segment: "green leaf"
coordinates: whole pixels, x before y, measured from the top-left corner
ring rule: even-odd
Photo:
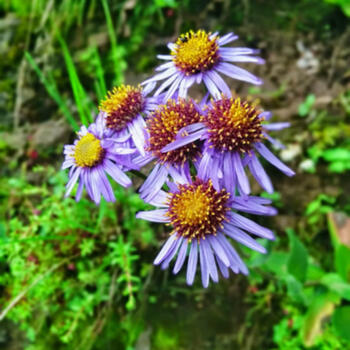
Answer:
[[[308,264],[308,253],[305,247],[302,243],[296,236],[293,230],[287,229],[286,231],[289,237],[291,248],[291,252],[287,264],[287,268],[288,272],[301,282],[305,282],[307,270]]]
[[[325,150],[322,155],[322,156],[325,160],[330,162],[335,161],[350,161],[350,150],[349,150],[345,148],[333,148],[331,149]]]
[[[336,270],[342,278],[346,281],[350,282],[350,248],[342,244],[341,244],[336,248],[335,255],[335,266]]]
[[[345,299],[350,301],[350,284],[343,280],[341,276],[335,273],[328,273],[321,279],[321,283],[337,294],[341,297]]]
[[[309,94],[303,103],[299,105],[298,112],[301,117],[304,117],[308,115],[309,114],[316,99],[315,95],[311,94]]]
[[[307,302],[303,289],[303,284],[292,275],[286,275],[284,279],[286,283],[287,287],[287,292],[289,297],[291,301],[305,305],[307,304]]]
[[[306,314],[303,325],[301,329],[301,332],[304,345],[308,347],[313,346],[316,338],[322,331],[322,325],[324,321],[331,315],[332,315],[336,304],[339,303],[339,297],[330,292],[324,294],[316,295],[311,302],[310,306]]]
[[[336,332],[339,336],[347,340],[348,341],[350,341],[350,306],[341,306],[343,307],[338,307],[335,311],[332,318],[332,322]]]

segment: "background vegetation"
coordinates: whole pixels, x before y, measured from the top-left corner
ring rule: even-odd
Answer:
[[[216,0],[212,1],[170,0],[32,0],[0,0],[0,7],[0,182],[0,349],[58,349],[159,349],[163,350],[182,349],[284,349],[350,349],[350,201],[349,192],[350,148],[350,23],[350,4],[348,0]],[[286,147],[279,155],[298,172],[294,179],[286,179],[270,168],[277,192],[271,197],[280,214],[274,218],[261,219],[262,223],[274,229],[279,240],[266,244],[270,253],[265,256],[242,250],[251,272],[249,277],[235,276],[203,291],[199,281],[193,288],[186,287],[184,273],[176,277],[153,267],[151,263],[166,234],[164,227],[134,219],[134,213],[147,207],[135,194],[141,180],[134,178],[134,190],[125,190],[115,185],[117,202],[96,207],[86,198],[79,202],[63,198],[67,175],[60,171],[63,144],[72,141],[79,125],[89,123],[106,91],[121,82],[138,83],[151,73],[157,62],[155,55],[167,51],[165,44],[190,28],[224,32],[233,31],[241,36],[240,45],[260,48],[267,63],[253,71],[266,81],[259,89],[235,82],[233,88],[243,96],[258,98],[262,106],[273,111],[276,120],[292,122],[292,127],[278,135]],[[200,96],[200,89],[193,94]]]

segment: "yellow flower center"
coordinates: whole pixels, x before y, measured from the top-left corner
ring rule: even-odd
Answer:
[[[99,163],[103,157],[104,149],[101,147],[100,140],[96,138],[93,134],[88,133],[81,138],[75,146],[74,156],[76,164],[80,167],[92,167]]]
[[[195,238],[199,239],[211,234],[215,235],[218,229],[223,227],[222,223],[226,218],[226,214],[228,210],[227,203],[230,195],[224,188],[219,192],[214,189],[211,180],[205,182],[199,179],[190,184],[180,185],[178,192],[172,193],[169,202],[169,208],[167,214],[174,228],[173,232],[175,232],[179,235],[189,239]]]
[[[197,225],[207,220],[210,213],[210,199],[206,195],[206,193],[202,191],[202,187],[197,187],[194,191],[188,190],[181,194],[176,196],[173,205],[173,211],[177,217],[177,221],[181,222],[183,226],[184,225]]]
[[[207,33],[201,29],[196,32],[191,31],[181,35],[176,42],[176,48],[170,53],[174,56],[173,60],[176,66],[187,75],[195,74],[212,68],[219,59],[217,37],[210,38],[211,33]]]
[[[200,122],[203,118],[192,100],[187,100],[179,98],[177,101],[169,99],[165,105],[161,105],[154,111],[152,113],[147,121],[147,125],[150,135],[148,149],[150,151],[162,162],[168,162],[172,164],[183,164],[189,159],[194,160],[199,154],[199,147],[194,143],[181,147],[178,149],[163,153],[162,148],[176,139],[177,134],[180,129],[194,123]]]
[[[144,104],[144,98],[143,100],[142,90],[140,86],[136,87],[128,85],[121,85],[121,86],[112,90],[100,104],[100,110],[101,110],[107,113],[106,126],[117,131],[124,129],[127,125],[130,122],[142,112]]]
[[[223,96],[221,100],[213,102],[211,107],[209,109],[205,121],[209,131],[209,139],[212,146],[221,151],[232,151],[249,152],[255,142],[259,142],[263,137],[262,131],[261,118],[259,118],[259,112],[256,107],[256,104],[251,104],[238,98],[236,99]]]

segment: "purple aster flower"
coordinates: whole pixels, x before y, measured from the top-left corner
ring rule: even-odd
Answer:
[[[179,131],[183,128],[202,121],[203,116],[200,108],[192,99],[186,100],[179,97],[177,100],[169,99],[165,105],[159,105],[149,116],[147,123],[148,137],[146,149],[149,153],[146,159],[140,157],[143,164],[150,161],[155,160],[156,164],[148,177],[140,189],[140,195],[146,201],[151,200],[163,186],[169,176],[176,182],[190,178],[190,163],[200,158],[200,148],[197,142],[188,144],[175,150],[171,151],[165,153],[161,151],[165,146],[175,140]]]
[[[262,253],[266,252],[265,248],[252,238],[250,234],[272,240],[274,236],[272,231],[241,215],[237,211],[260,215],[276,215],[276,209],[264,205],[271,204],[269,200],[257,197],[238,197],[232,198],[225,188],[215,189],[211,180],[205,181],[198,178],[191,183],[175,184],[169,182],[170,192],[160,191],[151,203],[159,208],[155,210],[139,212],[136,217],[155,222],[166,223],[172,226],[173,230],[154,261],[155,266],[161,264],[162,269],[167,269],[172,259],[176,257],[172,273],[177,274],[183,266],[188,255],[186,283],[192,285],[196,272],[198,261],[200,266],[202,283],[205,288],[209,285],[209,278],[218,283],[218,268],[226,279],[229,275],[229,268],[235,273],[248,274],[248,269],[230,242],[230,238],[252,249]]]
[[[151,111],[156,108],[159,98],[151,97],[146,97],[149,92],[154,88],[155,84],[148,84],[143,88],[140,86],[136,87],[128,85],[122,85],[112,90],[100,104],[100,109],[104,114],[106,128],[114,132],[113,139],[117,141],[127,141],[130,137],[141,155],[145,155],[144,147],[145,145],[145,130],[146,126],[143,114],[147,115]]]
[[[269,193],[273,193],[273,187],[269,177],[260,162],[257,156],[259,154],[277,168],[288,176],[293,176],[294,172],[277,158],[262,142],[265,138],[275,145],[280,143],[268,135],[268,130],[279,130],[289,126],[289,123],[274,123],[268,124],[262,123],[271,117],[271,112],[259,112],[254,105],[236,98],[222,96],[222,100],[212,101],[202,123],[198,123],[182,130],[182,134],[177,136],[177,140],[163,148],[162,152],[169,152],[192,142],[197,139],[205,139],[203,154],[198,166],[204,180],[211,178],[216,188],[220,182],[233,194],[237,187],[242,195],[250,194],[250,185],[244,169],[246,165],[259,184]]]
[[[168,47],[171,51],[171,55],[157,55],[159,59],[168,61],[155,69],[160,72],[153,77],[145,81],[143,84],[147,84],[153,82],[164,81],[155,92],[154,96],[157,96],[168,88],[164,100],[170,99],[177,90],[180,97],[186,97],[188,89],[195,83],[199,84],[203,81],[211,95],[215,98],[219,98],[221,92],[231,97],[230,89],[221,76],[221,74],[225,75],[231,78],[258,85],[262,84],[262,80],[247,71],[232,64],[229,62],[251,62],[259,64],[263,64],[265,60],[255,56],[259,51],[255,49],[245,48],[240,47],[232,48],[223,46],[239,38],[231,32],[219,38],[218,33],[211,34],[199,29],[197,32],[191,31],[180,36],[175,43],[169,43]]]
[[[78,188],[76,194],[76,201],[80,200],[84,186],[92,200],[98,205],[102,196],[108,201],[115,201],[115,197],[111,186],[107,177],[107,173],[111,178],[124,187],[131,186],[131,181],[127,175],[122,171],[136,167],[125,159],[125,155],[133,154],[137,150],[134,148],[127,148],[122,144],[119,145],[106,137],[106,132],[103,115],[101,112],[95,122],[88,127],[82,126],[78,134],[78,138],[73,145],[66,145],[64,148],[65,159],[62,166],[62,169],[70,168],[69,176],[69,180],[66,186],[66,197],[68,197],[77,181],[79,182]],[[107,129],[107,137],[109,132]]]

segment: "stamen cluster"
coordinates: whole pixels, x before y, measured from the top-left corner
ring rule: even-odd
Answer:
[[[170,219],[174,229],[173,232],[177,232],[177,234],[191,240],[203,238],[207,235],[215,235],[218,229],[223,227],[222,223],[226,218],[226,214],[229,209],[227,204],[230,194],[224,189],[217,191],[210,180],[206,182],[197,178],[192,184],[179,185],[179,190],[171,195],[169,202],[169,207],[167,215]]]
[[[211,69],[219,60],[217,36],[210,38],[210,34],[202,30],[195,32],[191,31],[181,35],[176,42],[176,47],[170,52],[174,56],[173,61],[177,68],[187,75],[195,74],[201,72]]]
[[[197,109],[192,100],[187,100],[179,98],[176,102],[175,100],[170,100],[164,105],[159,106],[151,115],[147,122],[147,127],[150,134],[148,149],[148,151],[152,152],[162,163],[169,162],[172,164],[183,164],[189,159],[194,160],[199,154],[199,147],[194,143],[192,143],[175,150],[163,153],[161,152],[162,148],[175,140],[178,133],[183,127],[202,121],[203,116],[201,114]]]
[[[88,133],[80,139],[75,146],[75,150],[73,156],[77,165],[81,167],[92,167],[100,163],[103,158],[104,150],[101,146],[100,140],[96,138],[93,134]]]
[[[122,85],[116,89],[116,87],[106,96],[105,100],[101,101],[100,108],[103,111],[107,113],[106,124],[107,127],[116,131],[121,131],[143,111],[144,104],[144,100],[141,87],[135,87],[128,85]]]
[[[212,101],[212,105],[208,110],[207,116],[204,121],[208,128],[210,144],[217,150],[222,152],[227,151],[232,151],[249,152],[252,148],[254,143],[258,142],[263,138],[262,131],[261,118],[259,118],[259,112],[254,105],[240,99],[241,98],[228,98],[222,95],[222,99],[217,101]]]

